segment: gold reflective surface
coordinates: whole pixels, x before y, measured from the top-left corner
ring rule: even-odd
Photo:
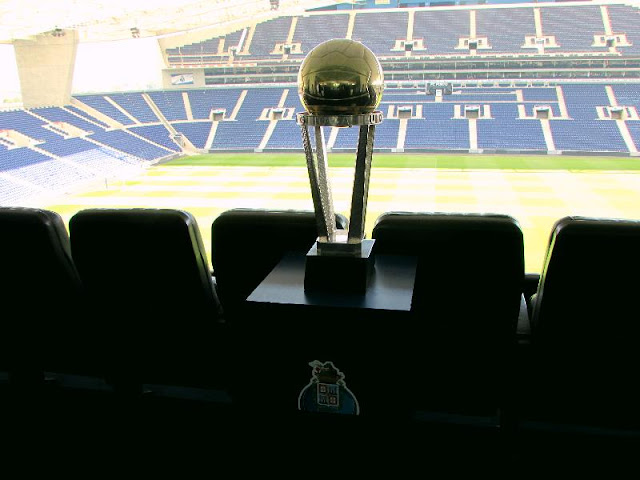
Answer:
[[[298,92],[302,103],[308,113],[315,115],[326,115],[357,114],[373,112],[380,103],[384,86],[383,81],[383,73],[379,62],[371,50],[359,42],[346,39],[334,39],[325,42],[312,49],[302,63],[298,75]]]

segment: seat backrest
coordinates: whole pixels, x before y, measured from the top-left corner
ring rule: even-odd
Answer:
[[[465,411],[474,404],[494,408],[500,400],[505,379],[509,374],[509,356],[513,352],[524,274],[523,235],[518,223],[511,216],[486,214],[388,212],[378,217],[372,232],[376,254],[417,256],[417,269],[411,308],[413,321],[408,328],[406,352],[408,368],[414,368],[416,401],[439,408]]]
[[[555,223],[549,243],[541,275],[532,316],[532,328],[537,341],[550,346],[555,342],[561,342],[560,348],[564,348],[567,341],[596,341],[600,344],[604,341],[622,341],[630,335],[640,333],[640,324],[634,320],[637,310],[632,300],[637,292],[637,273],[640,266],[640,221],[579,217],[574,216],[561,218]]]
[[[114,377],[132,375],[132,382],[206,385],[214,380],[216,363],[210,355],[216,355],[221,347],[222,314],[197,223],[193,215],[182,210],[133,208],[129,209],[90,209],[81,211],[72,217],[69,224],[73,257],[92,304],[93,312],[100,317],[113,352],[109,360]]]
[[[211,252],[213,269],[221,301],[226,312],[233,313],[280,261],[285,253],[290,251],[307,253],[318,237],[315,215],[313,211],[291,210],[233,209],[224,212],[213,221],[211,233]],[[341,229],[347,229],[348,220],[340,214],[336,214],[336,226]]]
[[[0,369],[9,370],[18,378],[42,376],[43,370],[66,370],[78,373],[89,373],[83,370],[92,370],[86,358],[77,358],[79,344],[75,339],[83,336],[73,328],[79,325],[76,315],[82,298],[82,286],[72,259],[66,226],[59,214],[48,210],[24,207],[0,208],[0,254],[1,258],[0,295],[3,304],[2,339]]]
[[[640,414],[636,413],[639,397],[632,379],[639,366],[637,340],[640,328],[635,300],[638,290],[638,272],[640,268],[640,221],[570,216],[557,220],[552,231],[532,313],[532,340],[537,378],[536,390],[539,394],[533,408],[548,416],[569,421],[571,416],[577,421],[591,423],[631,423],[631,417],[635,416],[636,426],[640,425]]]

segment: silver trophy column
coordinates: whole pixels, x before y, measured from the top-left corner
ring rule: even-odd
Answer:
[[[298,91],[301,102],[306,111],[297,114],[297,122],[301,127],[318,233],[317,241],[307,254],[305,272],[305,291],[332,291],[365,293],[369,279],[374,272],[373,240],[364,239],[364,231],[375,128],[382,120],[382,113],[376,109],[380,103],[384,86],[384,76],[379,62],[371,50],[361,43],[350,39],[332,39],[320,44],[311,50],[302,63],[298,75]],[[322,127],[359,128],[359,132],[349,226],[347,230],[337,230],[335,213],[328,171],[327,153]],[[311,128],[315,136],[315,150],[311,143]]]
[[[365,292],[369,277],[373,271],[374,259],[372,252],[374,241],[364,239],[367,202],[375,132],[375,126],[382,122],[382,112],[375,112],[353,115],[315,115],[305,112],[297,114],[297,121],[302,130],[302,135],[319,238],[307,255],[307,271],[305,277],[305,289],[310,290],[335,290]],[[344,231],[336,229],[335,212],[331,189],[323,127],[359,127],[359,131],[349,225],[348,231]],[[310,131],[312,127],[315,135],[315,151],[311,144]]]

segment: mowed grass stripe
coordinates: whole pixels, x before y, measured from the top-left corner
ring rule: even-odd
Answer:
[[[573,171],[606,170],[614,171],[627,170],[636,171],[640,170],[640,157],[606,156],[531,155],[511,154],[498,155],[442,154],[420,154],[402,153],[394,154],[374,152],[372,159],[372,168],[433,168],[456,169],[539,170],[569,170]],[[173,160],[165,164],[171,166],[276,166],[280,167],[295,166],[306,167],[306,161],[302,152],[295,153],[217,153],[191,156]],[[355,153],[330,153],[328,157],[329,167],[354,167]]]
[[[579,214],[625,218],[640,218],[640,172],[628,170],[585,170],[579,173],[566,170],[495,169],[407,168],[380,167],[375,152],[365,229],[369,236],[378,215],[391,210],[418,211],[501,213],[512,215],[520,224],[524,234],[527,271],[540,271],[553,223],[562,216]],[[313,209],[306,166],[298,161],[295,165],[280,167],[234,166],[203,166],[191,165],[175,166],[171,163],[153,166],[139,176],[122,181],[109,182],[110,190],[98,190],[54,200],[51,209],[60,213],[67,222],[76,211],[89,208],[174,208],[188,211],[196,216],[207,252],[210,258],[210,224],[222,211],[235,208]],[[329,173],[337,211],[349,216],[353,179],[353,155],[345,155],[350,158],[347,167],[332,166]],[[483,156],[468,156],[477,160]],[[549,157],[555,161],[564,157]],[[391,155],[397,160],[400,155]]]

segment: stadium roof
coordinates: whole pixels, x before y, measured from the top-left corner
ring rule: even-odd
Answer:
[[[250,18],[260,15],[273,15],[270,0],[64,0],[0,0],[0,43],[9,43],[17,39],[27,39],[39,34],[74,29],[79,32],[79,41],[92,42],[129,39],[133,36],[132,29],[137,29],[136,36],[143,37],[166,35],[236,21],[240,18]],[[342,2],[334,0],[279,0],[278,14],[294,12]]]

